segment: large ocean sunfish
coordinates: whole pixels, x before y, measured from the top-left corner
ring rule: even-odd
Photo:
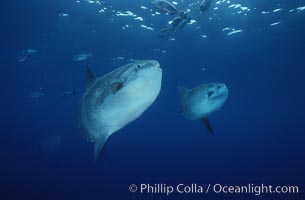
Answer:
[[[213,134],[214,132],[210,123],[208,119],[208,116],[222,108],[228,97],[228,90],[225,84],[219,83],[209,83],[207,84],[200,85],[192,89],[190,89],[183,87],[178,87],[181,97],[181,101],[180,108],[182,113],[187,119],[194,120],[199,120],[205,125],[209,132]]]
[[[146,109],[155,101],[161,89],[162,71],[158,62],[153,60],[141,60],[123,66],[99,78],[98,79],[88,67],[87,72],[87,86],[85,92],[81,98],[79,108],[79,125],[83,136],[89,141],[94,143],[94,156],[96,160],[100,152],[109,136],[141,116]]]

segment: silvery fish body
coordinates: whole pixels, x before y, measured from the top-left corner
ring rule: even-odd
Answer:
[[[87,88],[80,101],[79,112],[79,123],[82,135],[88,140],[95,143],[94,150],[95,159],[97,158],[106,141],[110,135],[121,129],[128,124],[140,117],[144,112],[156,99],[160,91],[161,87],[162,71],[157,61],[151,60],[145,60],[141,61],[137,61],[123,66],[99,78],[94,75],[90,69],[88,69],[88,75]]]

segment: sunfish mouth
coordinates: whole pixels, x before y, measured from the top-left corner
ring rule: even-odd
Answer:
[[[145,65],[148,65],[150,67],[157,68],[161,70],[161,67],[159,62],[155,60],[147,60],[145,63]]]
[[[217,90],[217,95],[215,95],[215,98],[218,98],[223,97],[228,95],[228,90],[225,84],[219,83],[221,84],[219,84],[216,86]]]

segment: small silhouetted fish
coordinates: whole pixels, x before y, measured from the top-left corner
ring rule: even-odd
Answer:
[[[184,18],[185,14],[185,11],[179,11],[176,7],[175,5],[170,2],[166,0],[155,0],[151,2],[153,3],[152,4],[157,8],[160,10],[165,12],[169,14],[176,14],[183,18]]]
[[[29,55],[25,55],[27,56],[23,56],[17,57],[17,62],[23,62],[27,60],[28,58],[29,60],[31,56]]]
[[[73,60],[77,62],[86,60],[90,57],[92,57],[92,53],[87,53],[89,54],[80,54],[73,57]]]
[[[39,52],[35,49],[25,49],[27,50],[22,50],[20,54],[20,56],[18,56],[16,60],[18,61],[16,62],[23,62],[31,58],[33,55],[38,53]]]
[[[35,49],[27,49],[26,51],[30,54],[38,53],[39,52]]]
[[[175,17],[172,21],[171,25],[174,27],[176,27],[181,23],[183,19],[180,17]]]
[[[171,22],[170,26],[166,28],[160,30],[159,33],[159,37],[162,37],[169,33],[173,32],[177,30],[179,28],[180,30],[184,28],[185,25],[190,22],[190,19],[188,18],[175,17]]]
[[[55,152],[61,145],[62,143],[62,138],[59,136],[52,136],[54,137],[49,137],[43,141],[41,143],[43,151],[49,153]]]
[[[77,93],[73,90],[70,91],[68,90],[64,91],[61,93],[62,98],[63,97],[70,97],[75,95]]]
[[[67,13],[64,13],[62,12],[58,15],[61,17],[66,17],[71,16]]]
[[[39,98],[44,96],[44,94],[40,92],[32,92],[29,96],[29,98]]]
[[[209,6],[210,7],[212,0],[203,0],[200,4],[200,11],[203,12],[207,10],[208,10]]]
[[[189,18],[185,18],[177,17],[173,19],[171,24],[174,31],[175,30],[178,28],[180,29],[180,30],[184,28],[184,26],[188,23],[190,23],[190,19]]]
[[[190,23],[190,20],[189,19],[185,19],[183,20],[182,20],[178,27],[179,27],[180,30],[184,28],[184,26],[188,23]]]

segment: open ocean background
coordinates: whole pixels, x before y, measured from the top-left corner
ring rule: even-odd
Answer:
[[[135,199],[305,199],[305,60],[305,0],[299,0],[249,0],[213,1],[209,10],[201,14],[198,10],[198,2],[189,0],[179,1],[177,7],[190,9],[189,17],[197,21],[160,39],[157,34],[173,17],[163,13],[155,15],[156,10],[149,0],[76,1],[72,0],[21,0],[17,1],[1,1],[0,61],[1,71],[0,153],[1,157],[0,174],[0,199],[37,199],[41,200],[94,199],[120,200]],[[129,62],[129,59],[154,59],[159,61],[163,70],[163,77],[161,93],[154,104],[138,119],[110,137],[107,143],[107,160],[94,163],[93,154],[93,145],[82,139],[78,127],[77,113],[79,100],[84,91],[86,65],[90,65],[99,77]],[[179,96],[177,86],[193,87],[207,82],[224,82],[229,90],[229,97],[222,110],[212,115],[210,119],[215,131],[215,136],[211,136],[200,122],[186,120],[179,112]],[[269,184],[274,185],[299,185],[300,194],[245,195],[233,194],[175,194],[168,197],[163,194],[144,195],[128,192],[129,185],[142,183],[175,185],[179,183],[205,185],[219,183],[225,185]],[[84,53],[93,53],[87,60],[76,62],[72,57]],[[18,62],[18,58],[25,56],[27,49],[36,50],[29,58]],[[63,97],[64,91],[76,91],[75,95]]]

